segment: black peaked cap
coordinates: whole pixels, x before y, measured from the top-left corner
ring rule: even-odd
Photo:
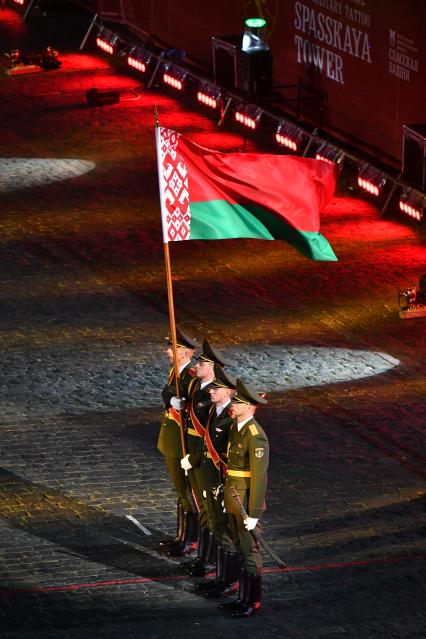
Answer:
[[[226,365],[221,354],[214,350],[211,346],[207,339],[204,339],[203,342],[202,352],[197,358],[197,360],[202,361],[206,361],[211,362],[217,364],[222,367]]]
[[[267,400],[260,394],[255,391],[252,387],[247,384],[243,383],[240,379],[236,379],[236,392],[232,399],[233,402],[237,402],[255,405],[266,404]]]
[[[180,328],[176,326],[176,332],[177,346],[180,347],[194,349],[198,347],[198,344],[195,338],[191,338],[183,332]],[[167,337],[168,345],[172,347],[172,341],[171,337]]]
[[[213,386],[219,387],[223,387],[235,390],[237,381],[235,377],[229,374],[225,373],[224,369],[215,363],[214,368],[215,378],[212,383]]]

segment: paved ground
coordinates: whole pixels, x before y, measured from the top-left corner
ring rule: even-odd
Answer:
[[[325,639],[419,639],[426,636],[425,591],[425,389],[426,323],[422,319],[403,321],[397,317],[396,290],[416,282],[426,270],[425,230],[392,213],[386,217],[353,190],[350,173],[343,173],[335,198],[323,215],[323,230],[339,257],[338,263],[312,263],[282,243],[246,241],[188,242],[172,247],[176,311],[181,326],[199,337],[207,336],[229,356],[232,371],[270,392],[270,401],[258,417],[270,436],[272,452],[267,511],[263,519],[265,537],[288,562],[289,570],[281,571],[265,556],[264,614],[251,620],[234,621],[220,615],[215,604],[196,597],[180,563],[156,553],[156,542],[174,528],[174,496],[156,445],[160,407],[159,389],[168,371],[162,347],[168,326],[152,123],[155,104],[163,121],[204,144],[235,150],[243,143],[237,130],[218,129],[209,115],[161,90],[146,91],[137,78],[111,67],[108,59],[90,50],[75,52],[84,28],[83,15],[37,14],[26,28],[10,3],[0,15],[1,45],[36,46],[51,43],[60,48],[63,65],[60,70],[1,79],[0,109],[0,182],[2,209],[0,220],[1,459],[0,482],[0,636],[41,639],[196,636],[227,638],[246,631],[250,636]],[[119,87],[122,101],[113,107],[91,108],[84,102],[87,88]],[[147,535],[125,516],[132,515],[151,534]]]

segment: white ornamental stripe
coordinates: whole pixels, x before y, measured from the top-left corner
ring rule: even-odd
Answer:
[[[161,135],[161,128],[156,126],[155,130],[157,157],[157,165],[159,184],[160,203],[163,237],[163,243],[168,243],[168,225],[166,220],[167,212],[167,208],[165,200],[166,186],[165,177],[163,173],[163,141]]]
[[[163,237],[164,242],[190,239],[190,214],[187,171],[185,163],[177,160],[179,156],[176,151],[179,135],[178,133],[159,127],[156,129],[157,157],[159,179]]]

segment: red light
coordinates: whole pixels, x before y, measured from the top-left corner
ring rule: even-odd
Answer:
[[[20,5],[23,5],[25,0],[14,0],[15,2],[16,3]]]
[[[130,56],[127,59],[127,61],[128,65],[135,69],[139,71],[144,72],[146,71],[146,67],[145,63]]]
[[[328,158],[327,158],[323,156],[319,153],[316,154],[316,159],[319,160],[323,161],[330,164],[334,164],[334,162]]]
[[[399,206],[400,210],[417,220],[420,221],[422,218],[422,212],[416,209],[408,204],[404,201],[400,200],[399,202]]]
[[[98,37],[97,36],[96,41],[97,46],[106,52],[110,54],[114,54],[114,49],[112,45],[104,40]]]
[[[197,97],[198,101],[214,109],[217,107],[217,103],[216,99],[215,99],[210,96],[199,91],[197,94]]]
[[[297,145],[295,141],[290,139],[291,138],[286,137],[279,133],[276,133],[276,141],[280,144],[294,151],[297,151]]]
[[[363,189],[373,195],[378,196],[380,191],[379,190],[378,186],[360,177],[358,177],[358,185]]]
[[[256,127],[256,121],[252,118],[249,117],[242,113],[237,111],[235,114],[235,119],[249,128],[255,129]]]
[[[183,86],[182,81],[166,73],[163,76],[163,81],[167,84],[178,90],[182,90]]]

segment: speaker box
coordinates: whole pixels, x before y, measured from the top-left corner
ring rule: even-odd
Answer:
[[[240,85],[238,88],[250,97],[263,97],[267,98],[271,94],[272,88],[272,56],[270,50],[262,50],[250,52],[241,51],[241,62]]]
[[[403,125],[403,158],[402,171],[403,175],[412,185],[426,191],[426,124],[414,124],[412,125]]]
[[[90,88],[86,93],[86,99],[89,106],[96,106],[109,105],[117,103],[120,101],[120,92],[117,90],[101,90],[94,88]]]
[[[242,35],[232,35],[228,36],[212,36],[213,62],[213,74],[214,80],[217,85],[225,88],[231,90],[237,89],[240,83],[241,63],[241,55]]]

